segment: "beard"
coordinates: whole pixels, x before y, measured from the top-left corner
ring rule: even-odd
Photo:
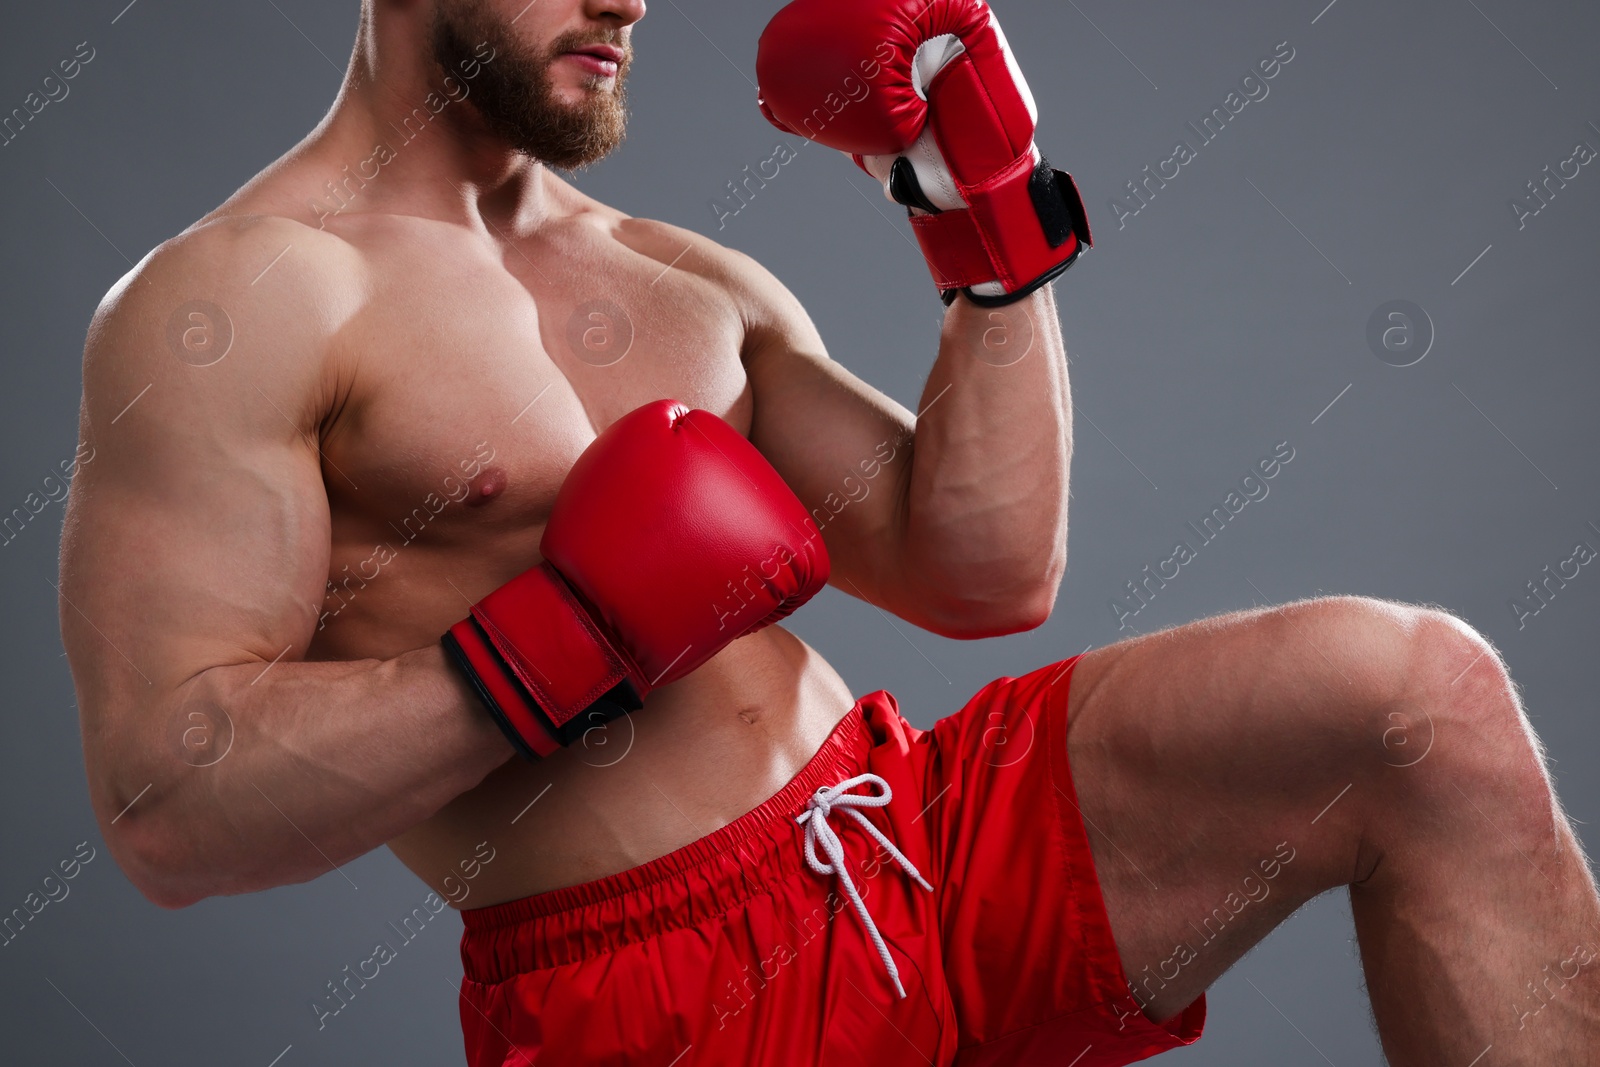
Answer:
[[[517,39],[508,24],[493,20],[472,0],[444,0],[436,12],[430,34],[434,59],[446,77],[476,64],[479,70],[469,98],[493,133],[516,150],[549,165],[566,170],[579,169],[604,158],[623,141],[627,119],[625,81],[632,59],[632,49],[618,34],[572,31],[556,39],[543,56]],[[565,52],[603,42],[625,50],[611,90],[598,88],[605,80],[596,74],[587,79],[589,91],[580,104],[566,104],[556,96],[549,67]],[[493,60],[478,60],[476,50],[486,41],[493,49]]]

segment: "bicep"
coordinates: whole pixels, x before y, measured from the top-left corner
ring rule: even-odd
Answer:
[[[809,323],[762,339],[745,363],[754,399],[751,439],[795,491],[820,529],[832,562],[831,585],[880,605],[888,601],[905,520],[914,420],[911,412],[827,357]]]
[[[164,278],[161,268],[146,267],[98,315],[86,345],[81,430],[88,461],[80,465],[72,484],[61,556],[61,623],[84,722],[92,779],[101,753],[165,741],[160,725],[149,721],[188,680],[212,667],[301,657],[313,636],[330,554],[330,518],[315,438],[318,370],[314,337],[320,326],[280,294],[231,292],[224,279]],[[235,340],[225,357],[213,363],[179,358],[167,345],[166,318],[197,290],[230,310]]]
[[[273,658],[308,644],[326,578],[330,523],[315,456],[299,441],[274,440],[237,430],[202,435],[195,425],[96,435],[95,460],[82,467],[73,488],[62,558],[63,628],[74,667],[100,699],[85,707],[117,706],[142,685],[162,694],[208,667]],[[150,404],[149,415],[161,418],[160,405]]]

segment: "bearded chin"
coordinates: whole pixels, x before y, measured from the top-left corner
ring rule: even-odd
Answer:
[[[614,89],[597,88],[605,81],[596,75],[580,103],[564,103],[557,95],[550,77],[550,66],[569,43],[557,40],[549,57],[540,57],[514,38],[506,27],[494,22],[473,5],[441,3],[432,30],[433,53],[442,75],[472,68],[463,64],[472,59],[480,72],[469,84],[468,102],[479,111],[490,131],[515,150],[556,168],[572,171],[596,162],[610,153],[624,140],[627,114],[624,83],[628,65],[625,60],[613,81]],[[485,41],[493,47],[493,58],[486,62],[476,59],[476,52]]]

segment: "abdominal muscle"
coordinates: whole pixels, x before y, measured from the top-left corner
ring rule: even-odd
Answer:
[[[698,840],[759,805],[795,777],[854,703],[844,680],[819,655],[781,627],[773,626],[735,642],[687,678],[651,692],[643,710],[590,734],[586,741],[533,764],[515,757],[428,820],[388,843],[399,859],[452,905],[467,910],[617,874]]]

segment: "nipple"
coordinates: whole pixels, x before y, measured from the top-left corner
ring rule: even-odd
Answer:
[[[465,502],[470,507],[480,507],[489,503],[502,494],[508,483],[507,475],[502,468],[492,467],[485,470],[469,482],[469,492]]]

